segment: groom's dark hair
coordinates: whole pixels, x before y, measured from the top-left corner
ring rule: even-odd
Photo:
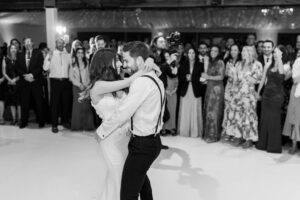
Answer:
[[[149,56],[150,54],[149,49],[145,43],[138,41],[133,41],[125,44],[123,48],[123,52],[129,52],[130,56],[135,58],[141,56],[145,61]]]

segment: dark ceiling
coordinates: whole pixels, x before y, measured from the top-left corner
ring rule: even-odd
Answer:
[[[90,8],[94,9],[117,8],[171,8],[190,7],[231,6],[272,6],[276,5],[287,6],[300,6],[300,0],[0,0],[0,11],[23,10],[41,10],[47,7],[56,7],[60,9],[83,9]]]

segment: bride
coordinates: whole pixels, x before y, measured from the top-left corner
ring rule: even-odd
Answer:
[[[121,68],[122,64],[118,59],[116,51],[109,49],[102,49],[97,51],[93,58],[90,68],[90,84],[83,94],[81,98],[90,97],[93,106],[100,118],[104,121],[109,119],[120,104],[126,97],[125,88],[128,88],[133,81],[147,72],[153,69],[159,71],[156,65],[149,59],[146,61],[144,69],[141,69],[137,72],[126,79],[122,79],[122,73]],[[98,139],[103,156],[107,165],[108,172],[106,176],[103,190],[101,196],[101,200],[120,200],[120,194],[121,180],[123,168],[128,152],[127,146],[129,141],[129,122],[121,126],[112,134],[110,136],[103,140]]]

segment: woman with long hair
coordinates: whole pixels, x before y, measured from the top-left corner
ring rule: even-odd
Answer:
[[[90,81],[88,86],[82,94],[81,100],[87,97],[91,99],[92,105],[95,109],[97,113],[102,119],[104,121],[109,119],[118,108],[123,99],[126,98],[125,88],[129,87],[132,81],[144,74],[145,70],[140,70],[127,79],[123,79],[121,68],[122,64],[119,59],[115,50],[109,49],[100,49],[95,53],[90,67],[89,76]],[[120,199],[120,189],[122,173],[126,157],[128,153],[127,147],[129,139],[128,134],[130,123],[128,122],[121,126],[108,137],[104,140],[99,140],[101,151],[107,165],[107,170],[104,187],[100,199],[111,200],[116,200]]]
[[[75,62],[76,52],[76,51],[78,48],[82,48],[83,46],[81,41],[77,39],[73,41],[71,47],[71,51],[70,55],[71,53],[72,62]]]
[[[221,52],[219,46],[212,46],[211,48],[209,61],[206,56],[205,62],[205,66],[208,66],[207,71],[200,76],[207,81],[207,85],[204,104],[205,112],[204,134],[204,138],[207,143],[211,143],[216,142],[220,139],[221,134],[221,130],[223,110],[224,88],[223,81],[225,72],[225,68],[224,63],[220,58]]]
[[[18,74],[18,68],[17,59],[18,47],[14,45],[10,45],[8,49],[8,53],[7,57],[3,59],[3,75],[7,81],[7,89],[6,93],[5,104],[10,107],[11,112],[12,116],[12,120],[11,125],[15,125],[19,123],[17,122],[20,121],[21,115],[20,98],[21,98],[20,94],[20,90],[18,82],[20,78]]]
[[[284,65],[289,65],[288,60],[288,54],[287,50],[284,46],[280,46],[275,49],[273,55],[275,62],[270,63],[266,63],[264,67],[264,72],[258,90],[257,95],[259,95],[264,85],[262,97],[262,105],[260,122],[259,131],[259,139],[256,148],[261,150],[265,150],[271,153],[282,153],[281,126],[281,122],[282,108],[284,100],[284,86],[285,74]]]
[[[258,121],[256,109],[257,103],[257,98],[255,89],[255,85],[260,82],[262,77],[263,71],[261,63],[257,61],[257,58],[255,48],[251,46],[244,46],[242,52],[242,64],[237,67],[237,76],[236,87],[234,87],[234,96],[232,100],[236,105],[233,113],[234,117],[236,126],[231,131],[233,134],[232,144],[235,146],[240,146],[241,144],[244,149],[249,148],[253,146],[253,142],[256,142],[258,139]]]
[[[233,117],[235,116],[234,112],[235,108],[233,107],[237,106],[233,98],[235,94],[235,87],[237,87],[236,83],[237,79],[237,66],[241,65],[242,64],[241,59],[241,53],[240,49],[238,45],[234,44],[235,45],[232,45],[230,49],[230,53],[226,63],[225,75],[227,78],[227,83],[225,88],[225,92],[224,99],[225,105],[222,128],[223,126],[222,137],[223,141],[226,142],[230,141],[234,136],[234,128],[237,124],[236,123],[236,119]]]
[[[201,64],[197,58],[196,50],[191,47],[188,50],[188,59],[183,66],[180,67],[178,74],[179,79],[180,91],[179,90],[181,100],[180,101],[180,108],[179,113],[178,126],[179,134],[186,137],[198,137],[202,136],[203,130],[202,106],[202,102],[201,95],[203,91],[201,90],[202,88],[200,81],[201,73],[204,72],[204,68],[203,64]]]
[[[76,58],[75,56],[75,61],[70,69],[69,74],[70,81],[72,82],[73,86],[73,104],[72,111],[71,126],[71,130],[75,131],[78,130],[92,130],[95,128],[94,125],[92,108],[89,101],[88,100],[84,100],[78,103],[78,99],[81,92],[88,86],[89,82],[89,70],[88,66],[89,66],[87,59],[85,56],[85,49],[80,47],[75,50]]]
[[[291,90],[290,95],[287,114],[286,117],[283,131],[283,135],[290,137],[292,141],[292,146],[290,150],[289,151],[290,154],[295,154],[297,151],[297,144],[300,140],[300,97],[296,95],[296,91],[297,87],[300,83],[300,76],[298,72],[300,71],[300,57],[298,57],[295,61],[292,68],[292,73],[293,85]],[[300,52],[299,50],[298,53]]]

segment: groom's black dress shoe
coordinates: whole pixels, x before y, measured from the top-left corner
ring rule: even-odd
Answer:
[[[169,149],[169,147],[165,145],[164,146],[162,143],[161,148],[165,150],[168,149]]]

